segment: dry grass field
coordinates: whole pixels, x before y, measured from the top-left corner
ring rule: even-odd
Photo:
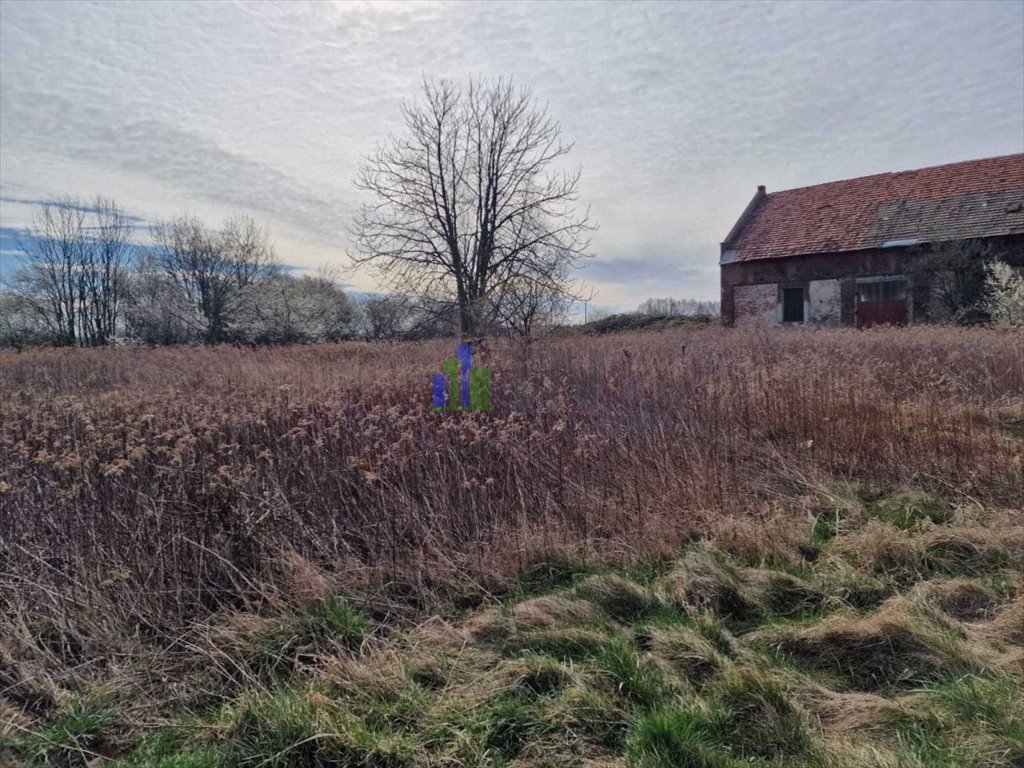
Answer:
[[[653,768],[765,766],[1013,766],[1024,762],[1024,342],[994,329],[925,328],[764,332],[703,328],[547,339],[527,348],[496,340],[475,349],[476,363],[491,367],[492,413],[431,412],[430,376],[453,351],[453,342],[265,348],[46,350],[0,353],[0,765],[231,766]]]

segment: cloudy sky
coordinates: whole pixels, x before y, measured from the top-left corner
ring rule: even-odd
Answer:
[[[360,157],[401,125],[400,104],[415,93],[422,77],[511,76],[532,87],[575,144],[573,159],[583,167],[582,199],[600,226],[584,276],[597,290],[597,304],[629,309],[650,295],[717,299],[717,246],[760,183],[773,190],[862,175],[1024,151],[1024,2],[674,2],[469,2],[172,2],[106,3],[1,0],[0,13],[0,225],[9,243],[30,218],[33,201],[104,193],[144,221],[185,211],[216,224],[229,212],[245,211],[270,224],[282,261],[302,268],[345,264],[347,226],[362,199],[351,185]],[[354,273],[346,279],[361,290],[374,289],[370,276]]]

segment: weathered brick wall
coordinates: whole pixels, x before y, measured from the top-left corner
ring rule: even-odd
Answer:
[[[757,285],[740,285],[735,288],[734,297],[736,308],[736,324],[742,326],[769,325],[775,324],[778,320],[778,294],[777,287],[773,284],[759,284]]]
[[[816,254],[721,264],[721,300],[722,322],[728,325],[739,323],[749,305],[757,317],[764,318],[766,311],[762,305],[738,304],[736,297],[737,290],[742,287],[741,295],[765,297],[771,292],[776,302],[779,287],[807,287],[809,292],[813,281],[834,281],[831,286],[838,284],[839,320],[844,324],[854,324],[856,279],[862,277],[909,274],[913,271],[915,250],[906,248],[888,248],[853,252]],[[1004,258],[1014,265],[1024,265],[1024,234],[993,239]],[[923,297],[915,290],[910,315],[916,318],[924,317]],[[819,298],[828,292],[830,307],[834,296],[832,286],[826,291],[823,285],[817,288]],[[814,320],[814,300],[812,295],[810,319]]]
[[[853,281],[858,277],[899,274],[909,271],[911,262],[904,249],[880,249],[872,251],[812,255],[738,262],[721,266],[722,296],[722,318],[728,325],[740,321],[740,313],[734,297],[737,287],[749,292],[751,286],[762,286],[771,292],[773,300],[777,301],[777,286],[793,287],[821,280],[840,280],[841,319],[845,323],[853,321]],[[850,280],[850,288],[844,290],[846,280]],[[847,293],[849,302],[843,301]]]

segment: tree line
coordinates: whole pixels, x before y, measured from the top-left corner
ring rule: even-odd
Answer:
[[[6,278],[0,297],[0,341],[8,345],[47,344],[70,346],[102,346],[123,340],[147,344],[250,342],[271,343],[335,340],[354,334],[355,307],[330,274],[292,276],[278,262],[266,228],[247,215],[232,216],[217,230],[188,215],[160,221],[151,229],[152,244],[144,247],[134,242],[134,220],[113,200],[101,196],[88,203],[71,198],[41,206],[28,229],[21,266]]]

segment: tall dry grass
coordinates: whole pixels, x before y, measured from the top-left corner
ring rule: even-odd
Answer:
[[[554,551],[605,560],[626,560],[665,552],[731,518],[757,520],[789,513],[802,517],[840,479],[878,487],[913,485],[964,500],[1013,507],[1024,495],[1020,434],[1024,418],[1024,345],[1019,337],[991,330],[926,328],[762,333],[716,329],[551,340],[528,349],[494,341],[476,357],[492,370],[493,413],[440,413],[429,410],[430,375],[453,350],[449,342],[377,346],[357,344],[269,349],[216,348],[57,350],[0,353],[0,608],[6,637],[34,638],[63,664],[84,664],[116,636],[163,642],[220,607],[258,604],[297,579],[288,562],[316,562],[340,585],[378,589],[410,605],[483,593]]]

